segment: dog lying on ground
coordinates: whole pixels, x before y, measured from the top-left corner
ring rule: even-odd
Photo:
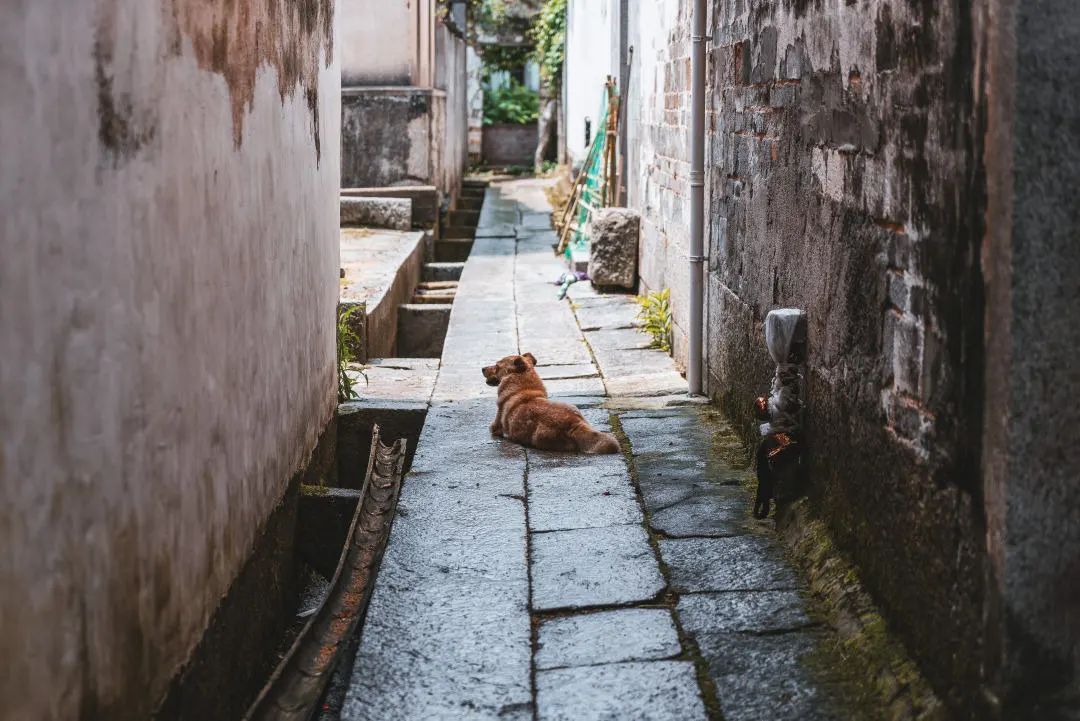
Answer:
[[[492,366],[484,367],[482,371],[488,385],[498,386],[497,416],[491,427],[491,433],[495,436],[505,437],[520,444],[543,450],[576,451],[593,454],[607,454],[620,452],[619,443],[613,435],[593,429],[574,405],[549,400],[544,384],[535,369],[536,358],[530,353],[505,357]]]

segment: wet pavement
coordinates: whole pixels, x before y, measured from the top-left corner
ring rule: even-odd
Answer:
[[[475,245],[463,272],[426,424],[402,496],[357,652],[340,717],[351,720],[440,719],[673,719],[862,719],[844,700],[848,683],[841,674],[816,672],[825,628],[815,621],[799,578],[766,525],[751,520],[745,449],[717,411],[686,396],[686,384],[665,354],[647,348],[649,340],[634,329],[636,306],[629,296],[598,296],[585,282],[572,285],[569,301],[558,301],[554,281],[563,270],[554,256],[542,181],[526,180],[493,185],[487,192]],[[528,450],[488,434],[495,410],[495,391],[484,383],[479,368],[505,355],[528,351],[536,355],[550,394],[580,405],[592,423],[621,437],[624,455],[586,456]]]

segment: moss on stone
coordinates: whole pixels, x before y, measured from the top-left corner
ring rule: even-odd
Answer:
[[[836,630],[836,634],[826,634],[815,653],[805,660],[809,668],[829,681],[844,684],[852,702],[871,711],[872,716],[898,721],[936,721],[948,718],[947,712],[901,644],[890,633],[887,622],[879,613],[861,584],[857,570],[836,548],[824,524],[810,516],[805,499],[786,508],[778,519],[778,525],[795,561],[804,569],[810,582],[811,602],[815,614]]]

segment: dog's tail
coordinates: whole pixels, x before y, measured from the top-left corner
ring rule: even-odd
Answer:
[[[586,422],[581,422],[570,434],[581,452],[592,454],[612,454],[620,452],[620,446],[615,436],[609,433],[597,431],[589,426]]]

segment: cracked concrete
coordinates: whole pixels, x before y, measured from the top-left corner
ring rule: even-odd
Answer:
[[[814,719],[867,717],[844,705],[844,679],[822,677],[807,662],[818,650],[825,629],[816,623],[799,579],[767,528],[749,518],[748,467],[724,460],[747,457],[718,413],[690,399],[671,360],[634,329],[637,308],[631,295],[597,295],[586,282],[572,285],[569,303],[556,298],[560,263],[551,253],[542,180],[495,183],[487,192],[476,242],[463,271],[429,411],[367,616],[341,717],[345,719],[721,719]],[[551,395],[579,404],[590,422],[621,437],[626,454],[596,457],[529,450],[488,434],[496,396],[481,378],[480,367],[505,355],[527,351],[535,354]]]

